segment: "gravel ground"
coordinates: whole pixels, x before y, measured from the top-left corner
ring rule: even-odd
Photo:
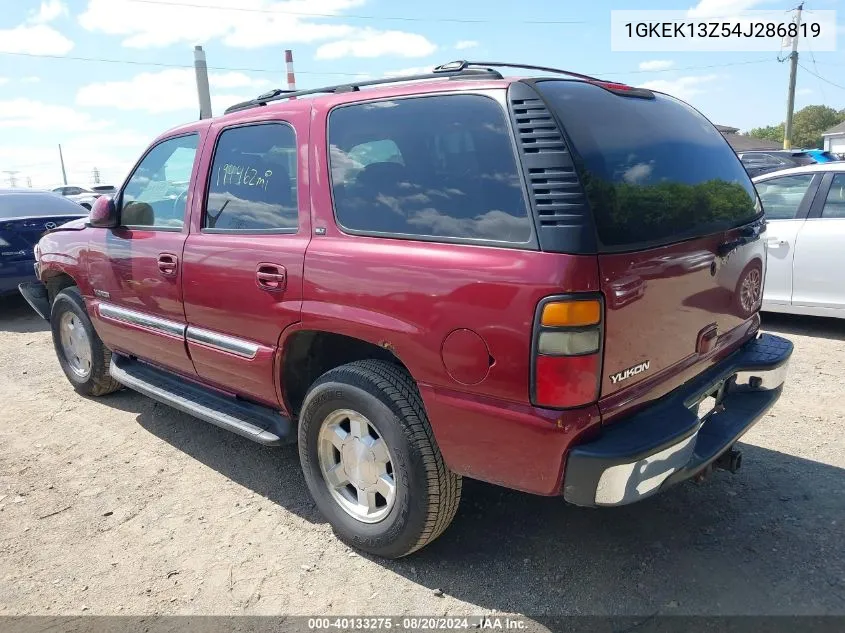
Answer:
[[[73,392],[56,362],[47,326],[15,297],[0,305],[0,614],[372,614],[479,615],[492,612],[543,615],[576,614],[845,614],[845,383],[845,321],[766,315],[765,329],[790,336],[796,346],[788,384],[778,405],[743,439],[744,465],[739,474],[717,473],[703,484],[685,483],[655,498],[621,509],[589,510],[566,506],[561,499],[536,497],[466,480],[461,508],[450,530],[419,554],[393,563],[357,555],[336,540],[308,497],[294,448],[264,448],[126,390],[101,399],[84,399]]]

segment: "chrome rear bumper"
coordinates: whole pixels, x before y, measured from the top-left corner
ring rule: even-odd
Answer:
[[[781,393],[793,347],[790,341],[766,333],[747,344],[731,356],[627,420],[609,426],[599,438],[571,449],[566,466],[563,491],[566,501],[583,506],[611,506],[628,504],[649,496],[670,485],[696,475],[729,449],[777,400]],[[698,404],[707,396],[714,396],[717,406],[703,418],[698,418]]]

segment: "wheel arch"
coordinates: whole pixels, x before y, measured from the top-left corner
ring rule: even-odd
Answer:
[[[69,274],[63,270],[50,268],[42,271],[41,280],[44,284],[47,290],[50,306],[52,306],[56,296],[63,290],[70,287],[79,286],[76,280]]]
[[[400,358],[395,349],[388,341],[377,342],[326,330],[314,329],[302,329],[288,333],[280,343],[279,377],[281,397],[291,415],[297,416],[308,389],[321,375],[330,370],[345,364],[361,360],[382,360],[399,366],[413,378],[413,374],[407,364]]]

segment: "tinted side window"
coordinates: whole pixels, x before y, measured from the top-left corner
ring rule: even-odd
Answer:
[[[812,173],[774,178],[757,183],[756,187],[762,203],[766,217],[771,220],[786,219],[794,219],[797,215],[800,206],[813,178]]]
[[[198,135],[192,134],[166,140],[155,146],[144,158],[133,173],[122,193],[120,220],[123,226],[140,226],[171,229],[180,229],[184,224],[187,197],[198,140]]]
[[[209,190],[203,222],[203,228],[221,231],[266,231],[295,230],[298,225],[298,214],[296,176],[296,143],[294,131],[290,126],[280,123],[271,123],[232,128],[223,131],[218,140],[209,178]]]
[[[525,244],[531,239],[531,225],[504,111],[494,100],[479,95],[452,95],[413,98],[352,105],[334,109],[329,118],[330,163],[336,216],[339,224],[348,230],[434,238],[464,238]]]
[[[823,208],[821,216],[825,218],[845,218],[845,174],[840,173],[834,176]]]

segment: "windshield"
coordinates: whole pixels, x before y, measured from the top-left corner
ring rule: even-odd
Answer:
[[[749,222],[760,214],[753,185],[737,156],[714,126],[693,108],[671,97],[657,93],[653,99],[621,96],[597,86],[582,82],[553,80],[538,82],[537,87],[558,115],[572,148],[574,159],[594,215],[599,240],[604,251],[630,250],[712,234]]]

